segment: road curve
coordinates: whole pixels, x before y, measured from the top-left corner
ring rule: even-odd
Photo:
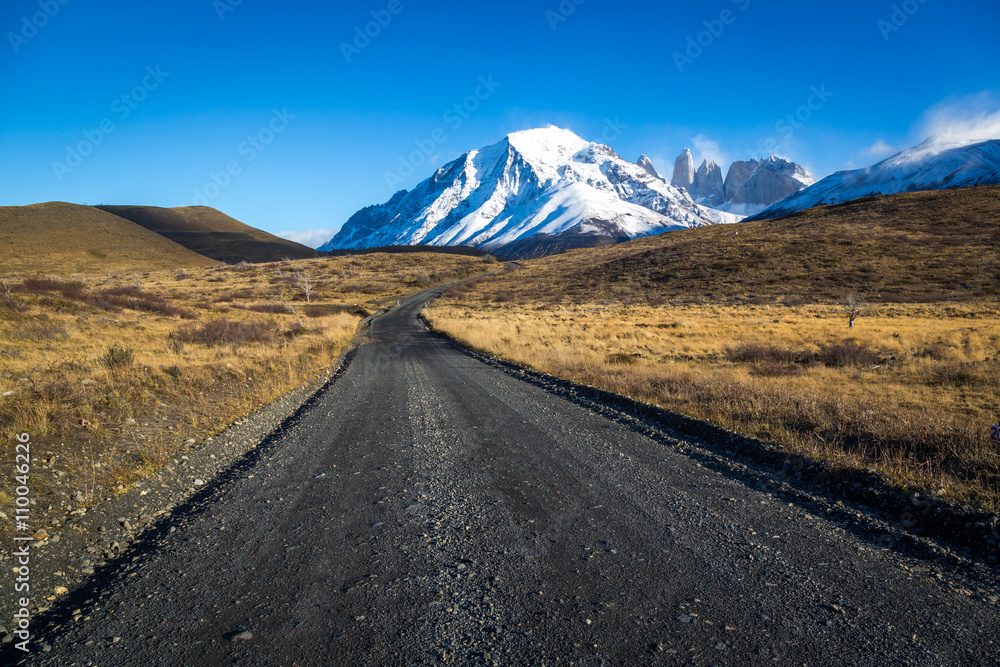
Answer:
[[[411,296],[372,323],[370,335],[340,379],[257,453],[254,464],[210,486],[197,505],[159,525],[155,546],[114,570],[77,623],[69,621],[47,638],[52,651],[30,655],[28,665],[376,665],[471,664],[914,665],[1000,664],[1000,615],[987,603],[956,591],[916,557],[885,550],[829,520],[700,465],[696,459],[466,355],[423,328],[417,314],[443,287]]]

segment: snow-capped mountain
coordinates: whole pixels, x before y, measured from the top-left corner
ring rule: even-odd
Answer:
[[[931,137],[916,147],[907,149],[872,166],[856,170],[838,172],[821,180],[813,185],[780,201],[751,219],[764,219],[777,217],[816,206],[839,203],[866,196],[904,192],[968,187],[989,184],[1000,184],[1000,140],[954,142]]]
[[[608,244],[680,228],[739,221],[739,217],[698,206],[687,193],[664,182],[644,155],[636,164],[620,158],[611,147],[586,141],[570,131],[552,126],[512,133],[496,144],[469,152],[441,168],[411,191],[399,191],[387,203],[368,207],[354,214],[332,240],[320,247],[322,251],[396,245],[462,245],[478,247],[508,257],[537,256],[570,248]]]

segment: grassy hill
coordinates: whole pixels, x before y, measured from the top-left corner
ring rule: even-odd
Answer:
[[[95,274],[203,267],[215,264],[212,260],[123,218],[91,207],[59,202],[51,202],[27,206],[0,207],[0,274],[19,273],[66,274],[75,272]]]
[[[1000,186],[871,197],[809,210],[771,220],[681,230],[608,247],[579,250],[525,263],[526,269],[505,285],[514,294],[544,295],[557,299],[580,294],[599,301],[638,303],[746,303],[839,301],[852,291],[878,302],[928,302],[990,298],[1000,296]]]
[[[580,250],[521,263],[520,269],[453,289],[427,312],[433,326],[476,348],[563,377],[656,404],[774,442],[787,450],[830,462],[838,469],[875,468],[902,492],[927,492],[989,509],[1000,510],[1000,451],[988,438],[1000,408],[996,384],[1000,362],[1000,187],[991,187],[873,197],[801,212],[779,219],[678,231],[609,247]],[[853,292],[872,304],[851,328],[844,300]]]
[[[308,247],[273,235],[240,222],[210,207],[200,206],[165,208],[149,206],[105,206],[94,207],[121,217],[159,234],[191,250],[216,260],[233,263],[241,261],[277,261],[288,258],[294,259],[313,258],[319,256],[318,252]]]

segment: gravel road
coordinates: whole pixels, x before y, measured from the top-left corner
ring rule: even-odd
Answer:
[[[423,664],[582,665],[686,664],[695,665],[1000,665],[1000,616],[994,603],[963,591],[943,565],[857,535],[813,508],[752,488],[659,441],[476,360],[426,330],[416,315],[440,288],[415,295],[373,322],[369,337],[340,379],[257,453],[254,462],[214,481],[192,506],[159,522],[143,548],[132,551],[69,609],[56,610],[59,626],[44,638],[51,650],[30,654],[27,665],[419,665]]]

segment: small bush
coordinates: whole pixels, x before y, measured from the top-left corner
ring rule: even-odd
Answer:
[[[917,356],[930,358],[936,361],[944,361],[950,359],[952,355],[952,348],[949,347],[941,343],[933,343],[926,346],[918,352]]]
[[[928,380],[928,384],[939,386],[972,387],[983,386],[988,383],[988,378],[976,372],[973,368],[951,364],[938,369],[934,372]]]
[[[253,304],[242,307],[248,310],[262,313],[281,314],[290,314],[289,307],[285,304],[279,303],[265,303],[263,304]]]
[[[612,353],[606,356],[606,363],[610,365],[633,365],[640,359],[639,355],[628,353]]]
[[[101,361],[110,371],[117,371],[126,369],[130,367],[134,364],[134,351],[130,348],[115,345],[108,349],[101,359]]]
[[[192,325],[180,328],[172,337],[182,342],[199,343],[210,346],[221,345],[231,345],[235,346],[257,342],[266,342],[274,338],[273,324],[263,320],[254,320],[238,321],[223,319],[213,319],[199,326]]]
[[[304,314],[310,318],[316,318],[325,316],[330,314],[330,310],[321,306],[317,306],[309,306],[304,310]]]
[[[757,377],[766,377],[770,378],[779,377],[785,377],[797,375],[802,372],[802,367],[796,364],[771,361],[766,361],[753,364],[750,368],[750,373]]]
[[[816,359],[828,367],[863,366],[873,366],[882,363],[882,356],[876,351],[853,340],[845,340],[840,343],[824,346],[816,355]]]
[[[728,349],[726,354],[729,361],[743,363],[757,363],[790,364],[798,360],[798,354],[790,350],[753,343],[746,343],[733,348]]]
[[[144,292],[137,287],[133,286],[117,286],[119,287],[107,288],[100,293],[112,296],[117,296],[139,298],[147,298],[151,296]]]

